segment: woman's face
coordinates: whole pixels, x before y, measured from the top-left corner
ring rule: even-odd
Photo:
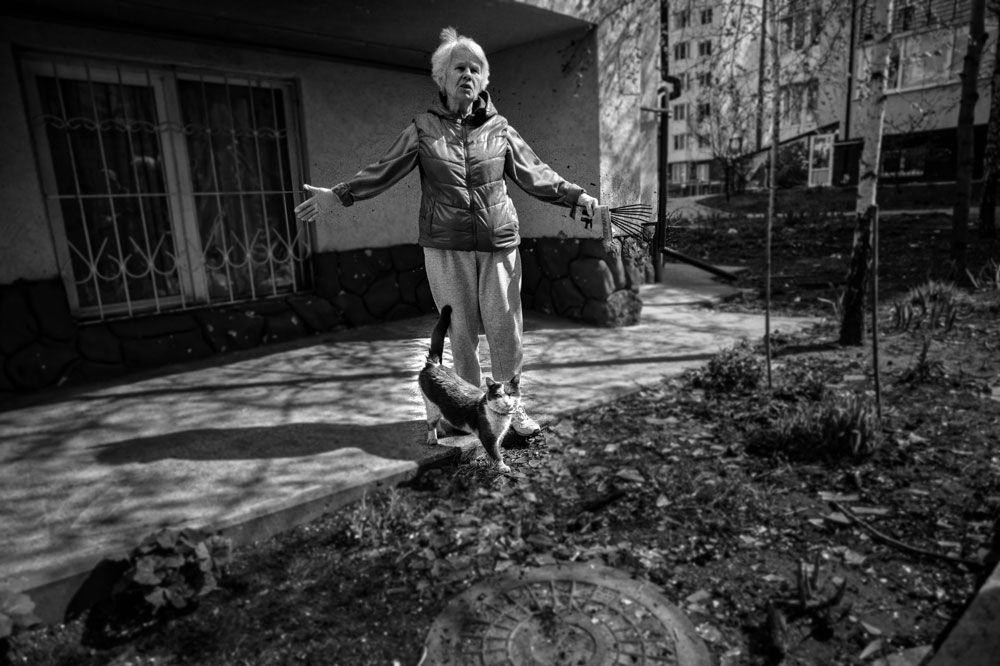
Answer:
[[[482,66],[478,58],[469,50],[462,48],[456,48],[451,55],[451,61],[445,73],[444,91],[450,105],[461,107],[468,107],[478,96],[482,89]]]

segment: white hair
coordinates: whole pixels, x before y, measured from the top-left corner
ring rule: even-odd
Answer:
[[[489,81],[489,63],[481,46],[471,38],[459,35],[454,27],[448,27],[443,29],[440,35],[441,43],[431,58],[432,69],[431,73],[433,79],[443,91],[446,71],[449,66],[453,52],[457,47],[462,47],[472,52],[475,57],[482,62],[482,89],[485,90]]]

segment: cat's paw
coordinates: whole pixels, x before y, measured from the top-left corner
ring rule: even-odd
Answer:
[[[498,472],[503,473],[507,473],[511,472],[511,468],[507,464],[502,461],[496,461],[495,466]]]
[[[436,430],[430,430],[427,432],[426,443],[428,445],[435,446],[439,444],[438,438]]]

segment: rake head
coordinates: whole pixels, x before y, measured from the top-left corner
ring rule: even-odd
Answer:
[[[595,220],[601,224],[602,234],[605,249],[611,253],[617,255],[619,250],[619,244],[613,241],[631,239],[644,245],[649,243],[653,240],[655,223],[651,222],[652,212],[652,207],[645,204],[631,204],[617,207],[597,206],[593,218],[584,214],[582,218],[585,224],[585,228],[592,228]]]

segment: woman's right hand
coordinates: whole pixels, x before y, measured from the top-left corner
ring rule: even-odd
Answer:
[[[312,195],[294,208],[295,216],[301,221],[308,222],[314,221],[322,215],[326,215],[332,212],[337,198],[332,189],[314,187],[304,183],[304,189]]]

